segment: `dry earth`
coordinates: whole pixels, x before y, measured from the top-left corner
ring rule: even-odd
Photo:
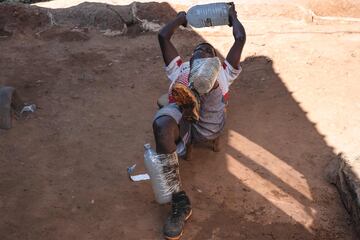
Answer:
[[[159,206],[154,200],[149,182],[133,183],[128,180],[125,168],[137,162],[140,172],[145,169],[142,163],[143,143],[154,143],[151,128],[157,97],[166,92],[168,86],[155,32],[143,32],[137,24],[130,26],[125,36],[108,37],[94,27],[72,29],[74,26],[49,26],[49,19],[42,14],[28,15],[19,6],[16,13],[0,6],[0,84],[15,86],[24,99],[38,104],[38,111],[24,119],[14,120],[14,127],[8,131],[0,131],[0,240],[27,239],[162,239],[160,232],[170,206]],[[359,90],[360,23],[312,23],[282,16],[259,16],[243,14],[242,18],[248,34],[247,42],[242,59],[243,72],[232,86],[228,114],[227,128],[223,137],[223,150],[218,153],[210,152],[207,145],[195,148],[192,161],[181,161],[181,174],[185,189],[191,197],[194,213],[187,225],[183,239],[247,239],[251,240],[296,239],[356,239],[350,220],[343,207],[335,188],[327,183],[324,177],[324,167],[340,151],[356,155],[360,116]],[[174,37],[174,41],[182,56],[188,60],[194,45],[205,40],[215,45],[223,57],[232,44],[231,29],[226,27],[196,31],[179,30]],[[138,13],[141,18],[163,23],[177,12],[169,4],[140,4]]]

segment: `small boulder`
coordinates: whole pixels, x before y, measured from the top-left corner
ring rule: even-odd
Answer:
[[[330,183],[335,184],[339,192],[342,201],[345,207],[352,219],[354,223],[355,229],[360,237],[360,157],[350,159],[341,154],[340,154],[331,161],[326,170],[327,179]]]

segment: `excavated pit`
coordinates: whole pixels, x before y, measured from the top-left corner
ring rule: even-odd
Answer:
[[[144,142],[153,142],[151,123],[156,108],[156,99],[168,90],[168,82],[163,71],[163,63],[155,31],[187,6],[162,3],[134,3],[122,6],[99,3],[84,3],[68,8],[54,9],[18,4],[0,3],[0,84],[14,86],[23,99],[37,104],[39,110],[25,119],[14,120],[12,129],[0,132],[0,207],[2,214],[0,221],[0,239],[160,239],[163,222],[169,209],[155,204],[150,184],[134,184],[127,181],[126,168],[136,162],[142,170],[142,146]],[[350,217],[343,208],[342,200],[354,219],[358,219],[357,200],[357,187],[351,190],[356,174],[342,163],[341,168],[334,168],[333,182],[342,194],[340,199],[335,188],[326,182],[324,169],[332,159],[338,159],[333,146],[327,142],[319,129],[329,129],[334,120],[316,115],[319,109],[325,113],[333,113],[333,106],[357,117],[358,113],[346,107],[357,101],[356,80],[359,76],[356,63],[360,55],[358,42],[359,36],[356,23],[321,22],[292,6],[289,11],[280,8],[267,11],[260,6],[245,6],[241,12],[248,35],[242,59],[243,73],[231,87],[228,126],[224,134],[224,149],[216,155],[203,147],[195,148],[193,162],[180,162],[184,187],[192,200],[195,214],[185,228],[184,239],[357,239]],[[174,37],[174,43],[185,61],[190,58],[193,48],[198,42],[209,41],[218,49],[222,59],[233,42],[230,29],[225,27],[202,32],[179,30]],[[325,16],[358,17],[353,11],[351,15],[336,13],[329,8],[322,11],[314,7],[313,13]],[[353,87],[346,90],[347,96],[339,99],[339,79]],[[334,124],[348,126],[340,120]]]

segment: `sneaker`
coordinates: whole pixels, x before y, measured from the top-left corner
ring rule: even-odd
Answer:
[[[182,192],[175,193],[173,194],[172,201],[172,209],[171,214],[168,218],[164,226],[163,232],[166,239],[171,240],[179,240],[183,232],[183,228],[185,224],[185,221],[190,217],[192,213],[191,204],[189,199],[184,191],[180,191]]]
[[[173,87],[172,88],[172,96],[174,99],[176,103],[181,109],[185,120],[194,121],[198,121],[199,119],[200,104],[196,95],[191,89],[183,84],[179,83],[175,83]]]

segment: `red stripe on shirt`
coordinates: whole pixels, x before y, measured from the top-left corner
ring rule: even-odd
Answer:
[[[223,97],[225,101],[228,101],[229,96],[228,92],[224,94]]]
[[[225,69],[226,69],[227,66],[225,62],[224,61],[222,65],[224,70]]]
[[[180,67],[182,63],[182,60],[180,59],[176,61],[177,66]]]
[[[169,95],[168,98],[169,103],[175,103],[175,98],[174,100],[173,96]]]

